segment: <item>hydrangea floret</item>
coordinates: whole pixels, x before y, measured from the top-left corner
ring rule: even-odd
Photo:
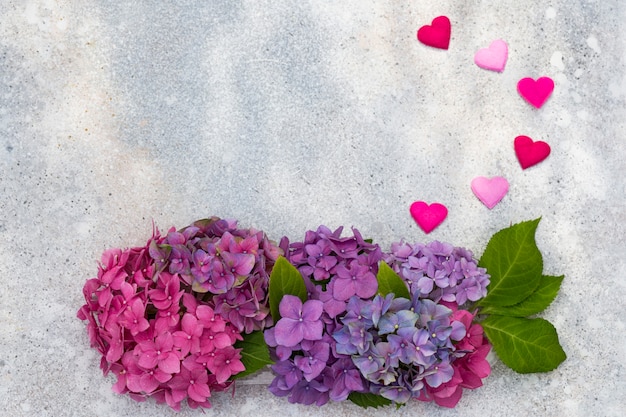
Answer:
[[[178,411],[185,399],[191,408],[210,407],[209,399],[212,393],[226,390],[233,382],[233,377],[245,370],[240,349],[234,345],[247,334],[262,329],[271,322],[267,298],[269,271],[282,250],[267,239],[264,233],[251,229],[238,229],[236,222],[214,218],[197,222],[179,231],[173,228],[163,237],[156,228],[145,246],[126,249],[111,249],[104,252],[96,277],[85,282],[83,291],[86,302],[77,313],[79,318],[86,321],[90,342],[102,355],[100,366],[106,376],[110,371],[118,378],[112,389],[119,394],[126,393],[139,402],[151,396]]]

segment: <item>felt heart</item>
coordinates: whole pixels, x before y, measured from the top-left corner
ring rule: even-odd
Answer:
[[[480,176],[473,179],[471,183],[471,189],[478,199],[490,209],[492,209],[497,203],[501,201],[508,191],[509,187],[508,181],[503,177],[498,176],[490,178]]]
[[[423,231],[428,234],[440,224],[441,224],[446,217],[448,212],[447,208],[443,205],[439,203],[434,203],[430,205],[422,201],[416,201],[410,205],[410,212],[413,218]]]
[[[501,72],[504,70],[508,56],[508,47],[506,42],[502,40],[494,40],[488,48],[479,49],[475,54],[474,59],[475,64],[481,68],[492,71]]]
[[[430,25],[421,26],[417,33],[417,39],[424,44],[433,47],[447,50],[449,46],[451,33],[451,27],[450,20],[445,16],[439,16],[434,19]]]
[[[550,147],[546,142],[540,141],[535,142],[530,138],[526,136],[519,136],[515,138],[514,143],[515,152],[522,169],[525,169],[537,164],[547,158],[551,151]]]
[[[554,83],[552,79],[548,77],[541,77],[535,81],[533,78],[524,78],[519,81],[517,86],[519,94],[529,103],[538,109],[542,107],[554,90]]]

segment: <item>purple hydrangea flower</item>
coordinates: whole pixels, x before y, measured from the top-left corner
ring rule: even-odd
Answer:
[[[280,304],[281,318],[273,329],[266,330],[265,335],[272,356],[279,360],[272,368],[276,376],[269,389],[277,395],[289,397],[290,402],[321,405],[329,400],[338,401],[346,400],[351,392],[367,392],[379,395],[401,404],[412,398],[437,402],[447,406],[458,401],[461,389],[479,387],[481,376],[488,374],[485,358],[475,353],[479,347],[487,346],[478,324],[471,325],[473,315],[457,306],[470,301],[476,301],[485,296],[489,278],[484,269],[478,267],[470,251],[444,243],[416,244],[396,243],[389,254],[383,255],[379,247],[365,241],[357,231],[350,237],[341,237],[342,228],[333,231],[321,225],[317,230],[307,232],[303,241],[291,243],[285,238],[279,244],[288,260],[298,269],[306,284],[308,300],[304,304],[295,296],[286,296]],[[411,299],[377,295],[377,280],[378,262],[384,259],[405,281],[411,295]],[[471,369],[470,354],[481,364],[477,372]],[[307,303],[317,302],[309,312]]]
[[[411,397],[411,391],[404,387],[399,385],[390,385],[388,386],[384,386],[380,388],[379,393],[381,396],[400,404],[406,403]]]
[[[265,339],[269,346],[271,355],[280,360],[281,365],[272,367],[275,377],[269,389],[277,395],[288,396],[290,402],[322,404],[330,399],[337,401],[345,400],[352,391],[367,392],[369,383],[363,378],[348,352],[363,352],[370,348],[373,335],[363,326],[370,326],[386,313],[391,304],[391,299],[383,300],[373,306],[371,299],[378,290],[376,275],[383,255],[379,246],[365,241],[355,228],[352,236],[342,237],[343,227],[333,231],[321,225],[316,231],[307,231],[303,241],[290,243],[286,237],[281,240],[280,246],[289,262],[298,269],[305,282],[308,300],[304,304],[286,295],[279,306],[282,317],[274,327],[265,331]],[[344,317],[346,325],[340,322]],[[296,377],[301,379],[293,384]]]
[[[406,281],[411,293],[417,293],[419,298],[429,298],[436,302],[441,300],[461,305],[469,301],[475,302],[486,296],[486,289],[489,283],[489,276],[484,268],[480,268],[471,251],[445,243],[435,241],[426,245],[418,243],[410,244],[403,242],[394,243],[391,247],[391,253],[385,255],[385,261]]]
[[[333,297],[340,301],[345,301],[354,295],[364,298],[372,297],[376,292],[378,287],[376,277],[370,270],[367,265],[362,265],[356,262],[339,265],[336,269],[336,276],[333,291]]]
[[[350,358],[341,358],[333,363],[328,373],[329,377],[324,381],[328,383],[332,380],[332,385],[328,396],[334,401],[342,401],[347,399],[348,395],[352,392],[359,392],[364,390],[365,386],[363,379]]]
[[[307,381],[311,381],[321,374],[321,373],[326,367],[330,352],[330,347],[328,343],[320,341],[314,343],[310,348],[303,351],[303,355],[297,355],[294,360],[295,365],[302,371],[304,377]]]
[[[383,335],[393,333],[401,328],[414,328],[415,324],[420,317],[415,312],[408,310],[401,310],[395,313],[387,313],[381,317],[378,326],[378,334]]]
[[[278,345],[282,345],[288,347],[292,347],[304,340],[319,340],[322,338],[323,324],[320,318],[323,311],[323,303],[318,300],[308,300],[303,304],[301,300],[297,297],[292,295],[285,295],[279,305],[279,310],[282,318],[276,323],[274,334],[275,339]]]

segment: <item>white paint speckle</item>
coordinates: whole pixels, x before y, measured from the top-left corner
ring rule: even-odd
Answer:
[[[577,117],[580,119],[584,121],[589,121],[591,118],[589,114],[586,110],[581,110],[577,112]]]
[[[591,328],[601,328],[602,326],[602,322],[598,319],[594,317],[589,317],[587,320],[587,325]]]
[[[601,50],[599,45],[598,40],[594,35],[590,35],[588,39],[587,40],[587,45],[597,53],[601,53]]]
[[[570,84],[569,80],[568,80],[566,75],[563,73],[559,73],[554,76],[555,83],[559,86],[559,88],[565,89],[569,88]]]
[[[557,68],[562,71],[563,71],[565,67],[563,58],[563,54],[559,51],[555,51],[552,55],[551,59],[550,60],[551,65]]]
[[[556,9],[552,7],[548,7],[545,15],[547,19],[554,19],[556,16]]]
[[[626,95],[626,75],[620,79],[616,79],[612,81],[609,85],[609,90],[613,98],[619,98],[625,95]]]
[[[68,26],[67,19],[62,18],[58,20],[56,24],[57,29],[62,32],[66,30]]]
[[[572,144],[571,140],[565,139],[564,139],[559,142],[559,148],[562,151],[567,153],[568,150],[572,148]],[[565,322],[565,318],[562,316],[556,316],[558,317],[555,319],[555,323],[557,321],[561,323]]]
[[[39,21],[38,10],[36,2],[32,2],[27,5],[24,11],[24,16],[28,24],[37,24]]]
[[[577,69],[574,73],[575,78],[577,78],[577,79],[581,77],[584,72],[583,69],[579,69],[581,68]]]
[[[571,123],[572,119],[570,114],[565,110],[561,110],[563,111],[560,111],[557,118],[555,122],[556,125],[562,127],[568,127]]]
[[[78,222],[74,224],[74,227],[76,234],[82,237],[86,237],[90,235],[90,231],[91,232],[89,223],[85,222]]]

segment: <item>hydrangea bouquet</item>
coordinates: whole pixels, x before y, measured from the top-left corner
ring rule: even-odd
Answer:
[[[403,405],[411,400],[432,401],[444,407],[455,407],[465,389],[477,389],[492,371],[486,357],[492,348],[506,365],[521,373],[551,371],[566,358],[553,325],[541,318],[528,318],[544,310],[556,296],[563,277],[543,275],[542,258],[534,239],[538,219],[505,228],[493,236],[479,261],[471,251],[438,241],[427,244],[396,242],[387,253],[353,229],[349,236],[342,236],[343,228],[332,231],[324,226],[306,233],[303,241],[291,242],[285,236],[277,246],[262,231],[238,228],[236,222],[213,218],[193,223],[182,230],[170,229],[164,237],[155,229],[145,246],[123,250],[114,248],[103,253],[97,276],[84,284],[85,302],[77,316],[86,321],[90,342],[102,355],[101,367],[105,375],[112,372],[117,378],[112,390],[142,401],[151,396],[178,411],[185,400],[191,408],[209,407],[212,393],[227,390],[236,379],[270,366],[274,376],[268,390],[292,403],[320,406],[328,402],[349,400],[361,406]]]

